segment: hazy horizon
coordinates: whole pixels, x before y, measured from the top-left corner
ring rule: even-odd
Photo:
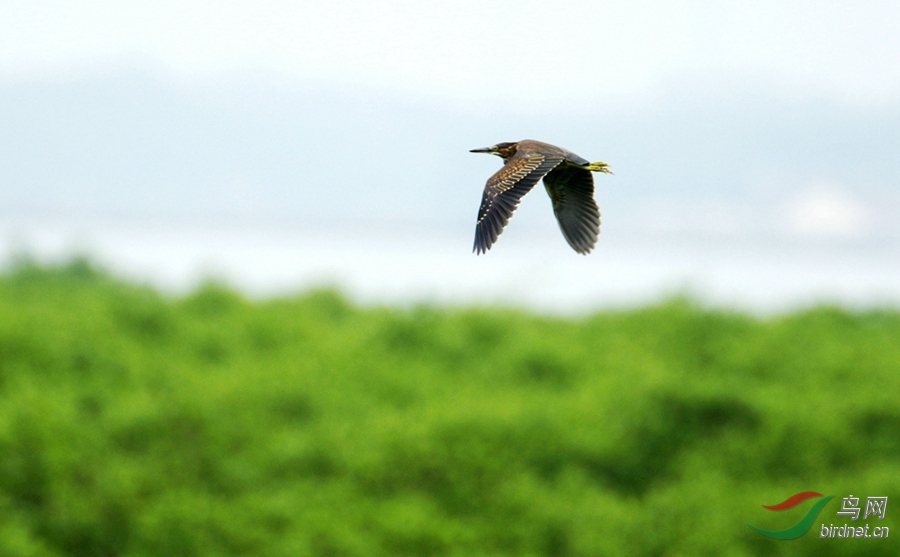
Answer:
[[[539,5],[517,3],[435,7],[338,2],[332,11],[275,3],[260,11],[240,2],[225,2],[218,11],[202,3],[137,5],[130,11],[97,1],[77,11],[62,3],[44,13],[22,3],[0,27],[0,168],[0,260],[22,249],[50,261],[83,251],[127,275],[182,289],[211,273],[262,295],[329,280],[368,300],[508,301],[551,310],[633,303],[688,286],[716,301],[757,308],[785,307],[822,299],[855,304],[900,302],[900,220],[900,70],[893,64],[900,42],[890,31],[892,4],[814,6],[801,3],[769,5],[781,18],[762,17],[765,10],[730,7],[713,14],[694,3],[680,10],[663,4],[606,5],[600,34],[550,18]],[[499,167],[498,159],[467,153],[472,148],[528,137],[562,145],[591,160],[609,161],[615,175],[595,178],[603,222],[598,247],[587,259],[571,253],[559,232],[541,186],[527,196],[496,246],[482,258],[470,254],[474,220],[485,179]],[[568,14],[586,13],[589,2],[561,5]],[[536,68],[528,78],[515,72],[517,63]],[[517,45],[498,60],[503,45]]]

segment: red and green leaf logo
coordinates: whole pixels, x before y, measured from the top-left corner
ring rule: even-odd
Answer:
[[[780,511],[791,508],[808,499],[815,497],[820,497],[797,523],[783,530],[767,530],[748,524],[749,527],[758,532],[769,537],[782,540],[794,539],[806,533],[823,507],[834,495],[824,496],[820,493],[813,491],[804,491],[792,495],[780,503],[773,505],[762,505],[765,509],[776,511]]]

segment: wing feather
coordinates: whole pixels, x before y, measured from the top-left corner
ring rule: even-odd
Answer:
[[[551,199],[555,215],[565,239],[576,252],[586,255],[594,248],[598,237],[600,225],[600,213],[593,196],[594,186],[591,172],[573,165],[564,165],[554,169],[544,177],[544,185]]]
[[[524,195],[533,188],[536,183],[563,160],[560,156],[532,152],[521,156],[514,156],[496,173],[488,179],[484,191],[476,225],[476,231],[473,251],[478,254],[485,253],[497,240]]]

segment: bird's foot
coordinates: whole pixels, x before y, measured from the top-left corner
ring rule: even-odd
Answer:
[[[599,161],[595,162],[591,162],[583,168],[595,172],[600,172],[612,174],[612,172],[609,168],[609,165],[604,162]]]

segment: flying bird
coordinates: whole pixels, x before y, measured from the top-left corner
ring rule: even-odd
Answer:
[[[593,198],[594,186],[591,172],[611,173],[606,162],[589,162],[569,150],[535,140],[523,140],[511,143],[506,142],[484,148],[472,149],[472,153],[487,153],[499,156],[504,160],[504,166],[487,180],[478,214],[473,252],[477,254],[486,253],[497,240],[522,198],[542,178],[552,202],[553,209],[563,235],[570,246],[578,253],[587,255],[595,245],[599,234],[600,218],[599,210]]]

